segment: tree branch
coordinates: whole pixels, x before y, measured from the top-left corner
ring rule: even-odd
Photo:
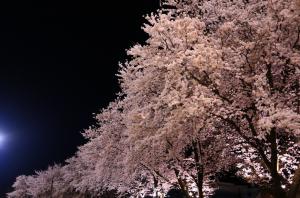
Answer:
[[[158,171],[154,169],[149,167],[141,162],[140,161],[140,165],[146,169],[153,175],[152,171],[157,175],[167,182],[171,184],[173,183],[169,180],[169,179],[165,177]]]

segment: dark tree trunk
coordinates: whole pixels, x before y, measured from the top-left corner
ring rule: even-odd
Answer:
[[[272,128],[270,132],[269,140],[271,144],[271,156],[270,171],[272,179],[271,180],[271,194],[272,194],[274,198],[286,198],[286,193],[282,187],[281,186],[281,181],[282,183],[281,177],[278,172],[278,156],[277,139],[276,128]]]
[[[299,193],[300,191],[300,166],[299,166],[294,175],[293,182],[287,196],[289,198],[295,198],[297,197],[297,193]]]
[[[179,186],[182,192],[183,192],[184,198],[190,198],[188,187],[186,183],[179,175],[179,169],[178,171],[175,167],[174,170],[174,171],[178,181]]]
[[[158,192],[156,190],[158,187],[158,182],[157,178],[153,175],[154,187],[154,191],[156,191],[156,192],[155,196],[158,197]]]
[[[199,198],[204,198],[203,191],[203,187],[204,173],[204,169],[203,165],[201,161],[201,145],[199,140],[193,142],[194,158],[196,166],[197,173],[196,182],[198,190],[199,196]]]

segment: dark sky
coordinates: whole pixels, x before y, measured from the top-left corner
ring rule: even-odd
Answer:
[[[0,131],[8,136],[4,146],[0,147],[0,197],[5,197],[4,193],[11,190],[10,188],[16,176],[22,174],[33,174],[35,170],[45,169],[49,165],[62,162],[76,152],[76,147],[85,142],[79,133],[93,123],[93,115],[115,98],[115,94],[118,90],[117,80],[115,76],[119,61],[124,61],[126,49],[138,42],[147,39],[140,28],[143,22],[142,15],[158,9],[158,0],[99,1],[59,0],[10,0],[0,2]]]

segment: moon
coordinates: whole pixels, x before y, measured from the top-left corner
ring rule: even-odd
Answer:
[[[2,133],[0,133],[0,147],[2,147],[5,142],[6,138],[6,136]]]

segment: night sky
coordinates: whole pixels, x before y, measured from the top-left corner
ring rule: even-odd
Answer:
[[[143,41],[147,38],[140,28],[143,22],[142,16],[157,9],[159,5],[158,0],[101,1],[55,0],[14,0],[10,1],[1,1],[0,7],[0,133],[6,135],[6,141],[0,147],[0,198],[5,197],[4,193],[11,191],[10,187],[13,183],[16,176],[23,174],[33,174],[35,170],[42,170],[55,163],[61,163],[75,153],[77,146],[85,142],[80,133],[84,129],[93,124],[93,114],[98,112],[115,98],[115,94],[119,91],[117,78],[115,77],[118,67],[118,63],[126,58],[125,50],[137,43]]]

